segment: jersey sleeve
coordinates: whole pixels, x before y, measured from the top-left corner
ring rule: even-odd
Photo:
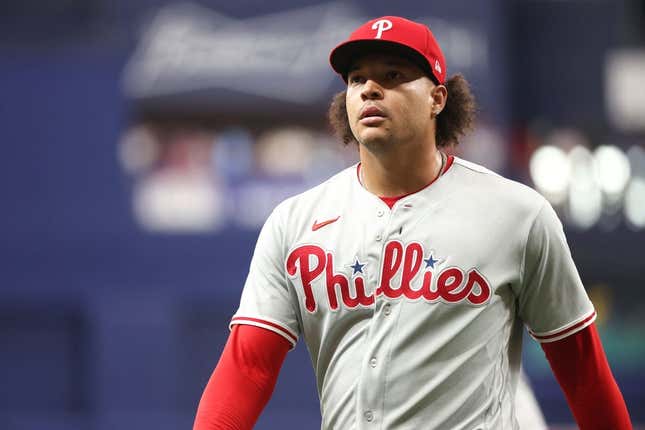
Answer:
[[[562,339],[583,329],[594,322],[596,314],[592,304],[587,295],[571,255],[564,233],[562,225],[551,205],[544,200],[542,206],[539,210],[530,228],[525,244],[521,275],[520,289],[518,296],[519,315],[527,326],[531,336],[539,342],[550,342]]]
[[[297,298],[290,288],[284,265],[285,246],[283,221],[278,206],[267,219],[259,235],[250,265],[249,272],[243,289],[239,308],[231,320],[229,327],[238,324],[245,324],[260,327],[274,332],[284,337],[294,348],[300,332],[297,308]]]

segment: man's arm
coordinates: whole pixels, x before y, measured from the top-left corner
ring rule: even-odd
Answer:
[[[193,430],[250,430],[271,397],[279,372],[291,344],[282,336],[266,329],[248,325],[234,325],[221,357],[203,393],[197,412]]]
[[[582,330],[565,338],[552,342],[540,343],[543,349],[555,376],[564,392],[571,410],[581,430],[596,429],[629,430],[632,426],[627,408],[619,388],[616,383],[608,364],[595,324],[591,324]]]

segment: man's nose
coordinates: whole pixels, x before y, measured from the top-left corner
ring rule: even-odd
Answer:
[[[375,99],[379,99],[383,98],[383,90],[381,86],[375,81],[371,79],[368,79],[363,86],[361,94],[363,100]]]

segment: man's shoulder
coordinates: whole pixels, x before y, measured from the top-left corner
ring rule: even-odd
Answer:
[[[532,188],[520,182],[503,176],[479,164],[456,157],[455,156],[454,165],[457,180],[464,189],[471,193],[476,193],[483,196],[492,203],[504,204],[507,209],[513,207],[520,210],[536,211],[547,201],[542,195]]]

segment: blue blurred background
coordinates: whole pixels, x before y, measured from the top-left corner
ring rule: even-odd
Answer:
[[[275,203],[316,183],[358,159],[355,147],[344,147],[331,136],[324,117],[331,95],[343,88],[326,63],[329,50],[366,19],[389,13],[429,23],[447,55],[448,75],[459,72],[468,78],[481,105],[478,129],[455,150],[457,154],[534,187],[547,196],[563,219],[574,257],[599,314],[598,321],[606,352],[635,422],[645,423],[645,339],[643,246],[645,238],[645,1],[444,0],[431,2],[373,0],[356,2],[209,0],[192,2],[105,0],[4,0],[0,6],[0,197],[0,429],[190,429],[199,397],[225,343],[228,321],[236,309],[252,250],[261,224]],[[318,428],[320,421],[313,372],[303,343],[288,357],[273,398],[258,424],[259,429]],[[555,428],[575,427],[563,397],[538,345],[527,339],[523,362],[548,422]]]

